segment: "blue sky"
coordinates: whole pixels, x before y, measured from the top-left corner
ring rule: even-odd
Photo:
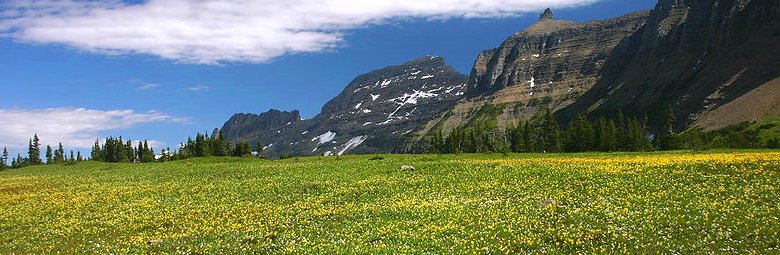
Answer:
[[[355,23],[351,15],[337,21],[310,21],[330,32],[315,34],[324,29],[307,23],[304,28],[315,32],[311,38],[285,34],[266,38],[247,36],[227,39],[234,40],[260,40],[265,46],[246,50],[240,45],[230,48],[210,34],[194,40],[201,44],[178,47],[179,38],[148,44],[126,44],[122,41],[102,41],[99,34],[92,38],[89,22],[74,22],[81,31],[59,23],[55,26],[45,23],[48,14],[36,11],[45,7],[18,6],[18,2],[2,1],[0,28],[0,118],[0,147],[9,146],[16,153],[32,133],[38,132],[46,144],[64,141],[66,147],[83,147],[96,137],[115,136],[154,140],[156,145],[173,147],[194,133],[208,131],[221,126],[232,114],[240,112],[259,113],[269,109],[300,110],[306,119],[316,115],[324,103],[336,95],[357,75],[389,65],[398,64],[423,55],[439,55],[458,70],[467,74],[477,54],[482,50],[496,47],[505,39],[536,21],[544,5],[543,1],[527,1],[535,4],[521,5],[525,1],[516,0],[519,4],[516,10],[495,10],[488,6],[478,14],[459,10],[443,13],[421,7],[417,15],[400,15],[384,6],[369,14],[354,13],[376,17]],[[597,2],[572,0],[573,7],[554,9],[556,19],[584,21],[614,17],[634,11],[653,8],[654,0],[606,0]],[[291,46],[277,37],[295,36]],[[135,6],[143,6],[146,2],[134,1]],[[72,17],[78,17],[92,14],[76,13]],[[137,34],[122,34],[132,39]],[[71,30],[74,37],[65,37]]]

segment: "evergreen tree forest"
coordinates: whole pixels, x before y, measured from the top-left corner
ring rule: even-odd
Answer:
[[[130,140],[126,140],[121,137],[107,137],[103,143],[97,139],[91,149],[90,158],[85,158],[80,151],[66,150],[61,142],[55,147],[47,145],[42,158],[40,141],[36,133],[28,142],[28,152],[25,158],[20,154],[13,158],[10,157],[8,149],[4,147],[0,159],[0,170],[11,168],[18,168],[35,165],[50,164],[71,164],[88,160],[112,163],[147,163],[162,162],[199,157],[234,157],[259,156],[263,148],[262,143],[256,143],[257,147],[253,149],[248,142],[242,141],[235,145],[231,145],[222,139],[223,135],[222,131],[216,129],[211,135],[198,133],[194,139],[189,138],[187,142],[182,144],[178,151],[174,151],[169,148],[163,149],[159,154],[155,154],[155,149],[150,146],[147,140],[134,142]]]
[[[622,112],[618,112],[613,120],[602,117],[591,119],[581,115],[565,125],[561,125],[548,110],[542,117],[523,122],[521,121],[504,129],[492,128],[487,125],[479,124],[454,129],[451,133],[445,135],[440,131],[435,133],[428,139],[430,146],[428,152],[441,154],[494,152],[539,153],[584,152],[633,152],[663,150],[693,150],[727,148],[739,149],[776,148],[780,147],[780,142],[777,138],[761,143],[756,130],[749,128],[749,123],[711,132],[695,129],[679,133],[675,133],[676,120],[672,107],[668,107],[659,128],[653,129],[648,121],[647,115],[641,118],[624,116]]]
[[[59,142],[57,149],[53,149],[50,145],[47,145],[45,150],[44,159],[41,155],[41,146],[40,139],[36,133],[28,142],[27,154],[25,158],[20,154],[13,158],[9,154],[7,147],[4,147],[0,156],[0,170],[3,170],[7,168],[19,168],[28,166],[48,164],[59,164],[74,163],[86,160],[78,153],[79,156],[74,156],[74,151],[70,151],[70,157],[67,156],[63,145]]]
[[[234,146],[224,140],[224,133],[220,130],[216,130],[210,135],[207,133],[202,134],[200,133],[196,134],[194,141],[191,137],[182,146],[177,153],[172,155],[171,160],[178,160],[197,157],[207,157],[211,156],[218,157],[224,157],[228,156],[241,157],[249,156],[253,155],[253,151],[248,142],[244,141],[239,142]],[[256,151],[261,151],[262,147],[256,149]]]

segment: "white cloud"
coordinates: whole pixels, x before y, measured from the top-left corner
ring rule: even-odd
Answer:
[[[187,90],[192,91],[205,91],[210,89],[210,87],[209,86],[201,85],[195,85],[197,86],[192,86],[187,88]]]
[[[281,55],[324,51],[343,45],[345,33],[352,29],[398,20],[411,19],[489,18],[514,16],[529,12],[537,13],[545,7],[564,8],[589,4],[600,0],[338,0],[150,0],[135,5],[116,0],[99,1],[57,0],[8,0],[0,10],[0,37],[11,37],[23,42],[60,44],[91,52],[106,54],[142,53],[185,63],[214,64],[225,62],[265,62]]]
[[[160,149],[164,149],[165,143],[155,140],[145,140],[146,141],[148,146],[152,148],[154,148],[155,152],[158,153],[162,150]],[[131,143],[133,147],[138,147],[139,142],[143,142],[144,140],[132,140]]]
[[[94,144],[95,140],[102,137],[101,133],[106,131],[121,130],[148,123],[161,122],[167,122],[178,123],[179,118],[173,117],[167,114],[153,111],[140,113],[132,110],[111,110],[107,111],[78,108],[51,108],[34,110],[22,109],[0,109],[0,146],[7,146],[11,148],[22,148],[26,146],[29,139],[36,132],[44,144],[56,144],[60,142],[69,147],[89,148]],[[155,145],[163,145],[155,141]]]
[[[147,83],[140,85],[136,88],[139,90],[152,90],[162,86],[161,84],[150,83]]]

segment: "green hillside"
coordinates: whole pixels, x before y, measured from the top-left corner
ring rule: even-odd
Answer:
[[[438,254],[577,253],[582,252],[630,254],[645,253],[701,253],[764,254],[777,252],[780,247],[780,151],[739,151],[735,152],[622,154],[400,155],[296,158],[277,161],[246,159],[207,158],[156,164],[112,164],[89,162],[72,165],[40,166],[0,172],[0,253],[72,254],[95,253],[133,254],[152,253],[211,254],[281,253],[286,254],[390,254],[429,253]],[[402,165],[414,166],[415,170],[400,171]]]

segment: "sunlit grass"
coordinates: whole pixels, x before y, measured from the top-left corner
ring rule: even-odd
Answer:
[[[701,153],[604,154],[432,155],[382,155],[383,160],[368,160],[373,156],[350,156],[338,158],[300,158],[277,161],[210,158],[160,164],[108,164],[91,162],[68,166],[43,166],[0,172],[0,253],[99,253],[132,254],[157,252],[191,254],[257,253],[318,254],[351,253],[468,253],[472,254],[537,253],[711,253],[758,254],[777,253],[780,245],[780,153],[769,151],[740,151]],[[413,165],[416,171],[399,171],[400,165]]]

